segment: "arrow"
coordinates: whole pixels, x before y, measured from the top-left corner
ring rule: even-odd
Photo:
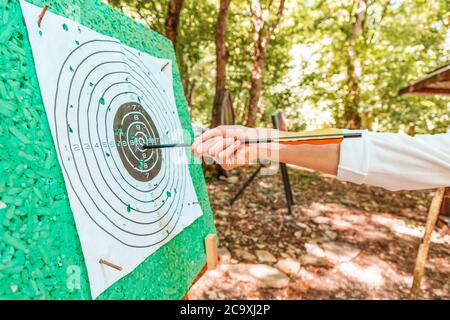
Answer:
[[[335,144],[340,143],[343,139],[354,138],[361,138],[363,133],[357,132],[352,132],[350,133],[338,133],[324,134],[302,135],[294,136],[296,135],[281,137],[264,139],[244,140],[240,142],[243,144],[250,144],[273,143],[290,144],[294,145],[299,144]],[[169,144],[161,144],[149,145],[143,146],[143,149],[149,150],[154,149],[181,148],[179,147],[190,147],[193,145],[189,143],[173,143]]]

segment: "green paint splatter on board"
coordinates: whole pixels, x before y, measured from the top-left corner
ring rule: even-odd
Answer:
[[[64,22],[63,26],[62,26],[65,31],[68,31],[68,27]]]
[[[167,191],[166,194],[169,199],[171,196],[171,192],[169,191]]]
[[[69,123],[68,126],[68,131],[69,133],[73,133],[73,131]]]
[[[72,72],[74,72],[74,70],[72,66],[69,66],[69,70]]]
[[[40,35],[42,38],[43,33],[40,29],[39,33],[39,37]]]
[[[119,127],[116,132],[116,134],[121,136],[124,135],[124,131],[122,127]]]
[[[99,102],[101,105],[105,105],[105,100],[102,96],[102,98],[100,98]]]
[[[131,212],[131,206],[129,203],[127,207],[127,212]]]
[[[80,44],[80,42],[76,40],[75,41],[76,45],[79,46]]]

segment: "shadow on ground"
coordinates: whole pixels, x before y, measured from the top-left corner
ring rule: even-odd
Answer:
[[[243,182],[252,172],[252,168],[234,172],[226,181],[209,179],[208,186],[220,241],[221,265],[217,271],[209,272],[191,289],[190,299],[406,299],[412,280],[414,263],[432,195],[432,191],[414,192],[390,192],[380,189],[339,182],[329,177],[290,168],[290,177],[296,205],[292,215],[288,215],[280,176],[259,176],[232,208],[228,204],[229,200]],[[450,235],[446,226],[442,222],[434,232],[420,298],[426,299],[450,299]]]

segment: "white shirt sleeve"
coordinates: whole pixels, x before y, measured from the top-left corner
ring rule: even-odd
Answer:
[[[420,135],[413,137],[401,134],[381,133],[374,133],[362,130],[362,138],[346,139],[342,142],[340,152],[340,160],[337,177],[339,180],[382,187],[392,191],[403,190],[418,190],[450,186],[450,133],[434,135]]]

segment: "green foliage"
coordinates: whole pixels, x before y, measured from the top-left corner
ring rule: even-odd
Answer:
[[[233,1],[230,9],[229,24],[227,35],[227,45],[229,53],[228,79],[227,86],[232,92],[239,123],[243,123],[245,118],[245,114],[248,101],[252,68],[253,40],[253,27],[249,1]],[[266,59],[264,78],[263,107],[260,111],[261,126],[271,122],[270,115],[278,110],[284,110],[283,106],[277,104],[281,97],[278,93],[274,94],[270,89],[276,87],[287,73],[289,69],[289,63],[291,58],[289,54],[293,42],[293,38],[295,29],[291,26],[287,25],[282,25],[275,33],[271,40]],[[262,2],[267,8],[267,3]]]
[[[208,123],[211,112],[214,97],[215,75],[215,47],[214,43],[215,35],[215,26],[218,9],[213,0],[204,0],[200,6],[196,1],[189,0],[185,0],[181,18],[176,50],[179,64],[183,79],[184,86],[192,114],[193,118],[204,123]]]
[[[361,41],[357,42],[357,51],[363,65],[362,80],[360,85],[361,95],[360,112],[363,118],[363,125],[367,128],[384,131],[404,131],[409,133],[442,132],[449,128],[450,121],[449,104],[448,98],[429,97],[399,97],[397,90],[422,77],[427,73],[448,62],[448,50],[444,46],[449,27],[448,1],[421,1],[384,0],[382,1],[369,1],[368,14]],[[347,95],[347,69],[346,44],[353,21],[354,9],[351,1],[342,0],[338,1],[325,0],[313,5],[307,4],[300,8],[295,19],[304,23],[297,42],[303,44],[304,51],[311,51],[306,57],[307,64],[315,66],[309,71],[307,66],[300,66],[300,72],[307,70],[306,74],[298,85],[296,95],[304,98],[303,103],[318,108],[322,105],[327,105],[333,114],[333,123],[339,123]]]
[[[356,43],[356,52],[363,66],[360,88],[361,99],[359,112],[363,120],[363,126],[374,130],[412,133],[444,132],[450,128],[450,102],[448,98],[431,96],[399,97],[398,90],[440,66],[449,62],[450,46],[450,2],[446,0],[369,0],[366,20],[361,37]],[[356,0],[316,0],[300,1],[288,0],[281,25],[272,38],[267,57],[264,77],[263,106],[259,113],[260,125],[270,125],[270,114],[280,110],[285,111],[294,129],[300,129],[340,124],[347,99],[348,40],[355,18]],[[192,95],[188,95],[193,119],[205,123],[209,123],[215,83],[215,53],[214,36],[219,0],[185,0],[181,18],[177,49],[177,54],[186,90],[194,89]],[[238,123],[243,123],[245,118],[252,65],[251,60],[253,52],[253,28],[250,9],[250,0],[231,2],[227,35],[227,48],[229,52],[229,61],[227,71],[227,87],[232,91]],[[110,0],[112,4],[159,32],[163,33],[168,0],[147,1],[137,0]],[[268,1],[263,0],[263,9],[267,7]]]
[[[185,0],[183,6],[180,19],[180,27],[178,31],[176,53],[179,66],[183,79],[183,84],[188,100],[191,113],[195,120],[207,123],[210,116],[214,92],[215,51],[214,42],[215,23],[218,10],[215,0],[205,0],[199,5],[197,1]],[[161,34],[165,34],[165,21],[168,10],[169,0],[148,1],[138,0],[109,0],[109,4],[126,14]],[[192,92],[193,100],[189,102],[190,98],[189,92]]]
[[[166,14],[167,14],[169,0],[148,1],[136,0],[109,0],[108,3],[112,6],[119,9],[123,13],[127,14],[136,20],[142,23],[157,32],[164,34]]]

